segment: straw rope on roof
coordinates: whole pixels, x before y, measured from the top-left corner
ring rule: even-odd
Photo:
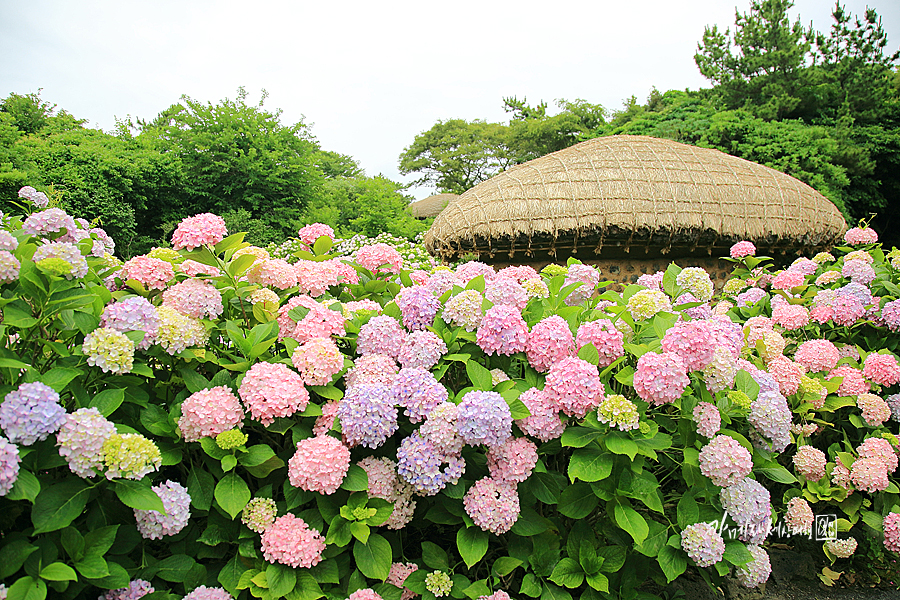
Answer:
[[[449,202],[458,197],[458,194],[448,193],[436,194],[410,204],[410,208],[414,217],[421,218],[435,217],[447,206]]]
[[[635,247],[643,250],[642,254],[681,256],[701,250],[703,254],[719,253],[741,238],[752,241],[763,250],[805,250],[832,245],[847,228],[843,218],[832,202],[801,181],[770,168],[714,150],[651,137],[618,135],[593,139],[516,166],[466,191],[439,214],[424,238],[427,249],[448,259],[472,252],[494,256],[497,252],[512,257],[563,251],[571,255],[625,256]]]

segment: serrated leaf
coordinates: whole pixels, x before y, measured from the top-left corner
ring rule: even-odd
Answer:
[[[683,551],[667,545],[660,550],[657,560],[669,584],[686,571],[687,566],[687,562]]]
[[[119,479],[115,481],[115,491],[120,500],[127,506],[134,509],[151,511],[149,510],[157,511],[162,514],[166,513],[161,498],[149,485],[145,485],[140,482],[126,479]]]
[[[488,548],[488,534],[476,526],[471,526],[466,528],[460,529],[457,533],[457,548],[466,565],[470,568],[483,558]]]
[[[582,567],[576,561],[571,558],[565,557],[560,560],[554,568],[549,578],[552,581],[557,584],[571,589],[579,586],[584,580],[584,573]]]
[[[251,498],[251,494],[245,481],[234,473],[229,473],[219,481],[215,488],[214,497],[221,508],[233,519],[242,511]]]

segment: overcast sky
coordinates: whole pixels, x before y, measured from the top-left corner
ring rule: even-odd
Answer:
[[[459,118],[504,121],[503,96],[527,97],[529,102],[583,99],[616,111],[631,94],[644,101],[653,86],[660,90],[708,87],[692,60],[706,24],[733,28],[735,8],[746,13],[750,0],[668,0],[519,2],[456,0],[452,2],[357,2],[162,0],[139,2],[84,0],[0,0],[0,97],[43,90],[41,97],[109,132],[118,117],[151,118],[184,95],[214,103],[245,87],[254,103],[263,87],[270,93],[265,107],[283,109],[282,122],[287,125],[304,119],[323,148],[354,156],[370,176],[380,173],[399,181],[410,181],[397,172],[398,157],[417,135],[440,119]],[[827,0],[797,0],[791,13],[822,32],[830,29],[832,3]],[[874,0],[889,37],[890,51],[900,44],[900,1]],[[845,5],[857,15],[865,11],[866,1],[849,0]],[[435,191],[421,187],[410,192],[420,199]]]

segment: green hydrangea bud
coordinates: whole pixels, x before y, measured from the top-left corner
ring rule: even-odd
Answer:
[[[449,595],[453,585],[450,577],[448,574],[441,571],[435,571],[426,575],[425,582],[425,588],[437,597],[441,597]]]
[[[561,265],[555,264],[549,264],[541,270],[541,273],[551,277],[558,275],[564,275],[568,272],[567,268]]]
[[[170,248],[161,248],[157,247],[152,249],[148,254],[150,257],[155,258],[174,264],[180,264],[185,259],[176,251]]]
[[[216,438],[216,443],[222,450],[229,450],[237,448],[244,445],[248,441],[248,436],[244,433],[237,429],[232,429],[218,434]]]
[[[61,258],[55,257],[49,257],[36,262],[37,266],[50,273],[57,276],[61,276],[69,274],[72,272],[72,265],[68,262]]]
[[[741,408],[749,410],[751,406],[751,401],[747,394],[741,391],[737,390],[730,390],[727,394],[728,398],[735,404]]]

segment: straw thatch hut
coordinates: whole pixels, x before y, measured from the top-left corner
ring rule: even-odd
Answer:
[[[464,192],[439,214],[423,239],[430,253],[449,261],[471,253],[493,264],[530,264],[539,267],[550,262],[564,262],[570,256],[599,266],[607,278],[628,284],[641,274],[664,270],[669,262],[704,267],[722,277],[729,266],[718,260],[735,242],[745,239],[756,243],[759,253],[774,256],[796,251],[807,252],[831,246],[846,229],[845,221],[832,202],[807,185],[779,171],[716,151],[651,137],[622,135],[594,139],[516,166]]]
[[[436,217],[451,201],[458,197],[458,194],[448,193],[436,194],[410,204],[410,208],[414,217],[421,219],[432,217]]]

